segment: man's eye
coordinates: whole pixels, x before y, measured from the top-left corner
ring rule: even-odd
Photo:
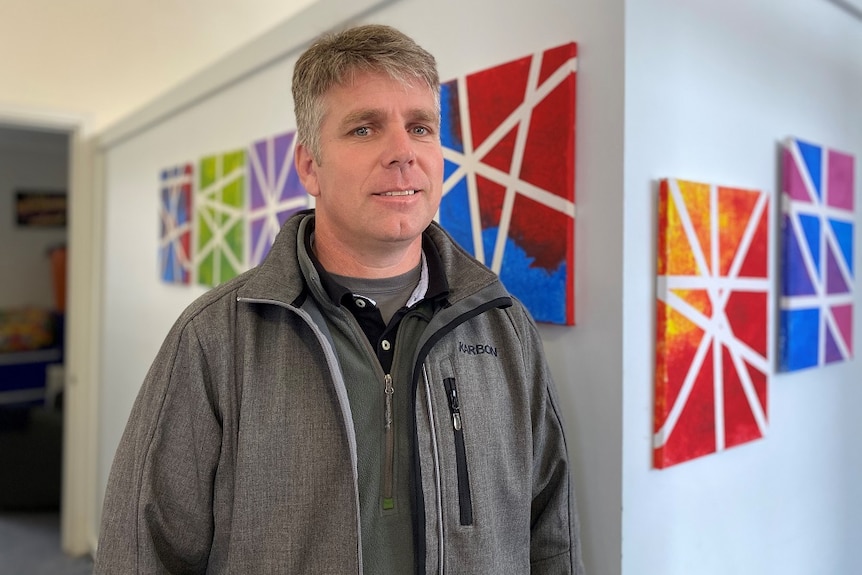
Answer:
[[[357,128],[355,129],[353,133],[358,136],[366,136],[370,134],[370,130],[368,127],[364,126],[363,127]]]
[[[413,133],[421,136],[426,135],[430,133],[427,127],[423,126],[417,126],[413,128]]]

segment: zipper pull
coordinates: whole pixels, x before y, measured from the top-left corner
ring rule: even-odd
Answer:
[[[446,389],[449,406],[452,417],[454,431],[460,431],[462,427],[462,423],[458,397],[454,378],[444,378],[444,385]]]
[[[393,414],[392,413],[392,397],[394,393],[394,388],[392,382],[392,378],[390,374],[386,374],[384,377],[385,409],[384,416],[385,414],[385,429],[390,429],[392,425]]]

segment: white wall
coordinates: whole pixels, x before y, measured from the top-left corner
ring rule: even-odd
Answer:
[[[23,190],[66,191],[68,186],[68,135],[58,133],[0,128],[0,247],[0,309],[27,306],[54,308],[55,304],[50,261],[47,250],[66,242],[66,228],[49,228],[23,227],[16,225],[15,210],[15,192]]]
[[[622,289],[619,279],[622,262],[620,227],[622,223],[623,17],[621,0],[539,0],[529,3],[497,3],[492,0],[424,2],[420,0],[350,3],[340,0],[321,0],[304,14],[282,26],[283,37],[294,37],[296,46],[328,27],[357,14],[356,21],[371,21],[398,26],[437,56],[443,80],[478,70],[573,40],[579,42],[577,141],[578,155],[577,194],[578,328],[543,328],[564,408],[576,478],[587,560],[591,573],[619,574],[621,483],[621,387]],[[173,320],[202,289],[161,285],[156,266],[158,176],[161,169],[180,162],[196,162],[205,154],[222,152],[294,127],[290,94],[290,74],[298,49],[286,48],[287,56],[223,88],[212,73],[176,90],[108,132],[105,137],[106,231],[100,404],[99,493],[103,492],[112,457],[133,401],[147,369]],[[249,52],[259,53],[275,40],[270,34]],[[224,68],[236,68],[243,57],[228,62]],[[195,98],[194,93],[212,91],[211,97]]]
[[[834,575],[862,573],[862,487],[862,455],[857,443],[862,434],[862,373],[858,359],[826,368],[772,376],[769,388],[769,428],[766,438],[661,471],[650,470],[652,419],[656,180],[667,176],[760,189],[773,193],[772,208],[778,209],[777,143],[790,135],[847,151],[856,155],[856,211],[862,215],[862,107],[862,23],[828,3],[812,0],[703,1],[641,0],[626,3],[625,141],[623,442],[623,573],[635,575],[735,574]],[[862,285],[856,285],[855,335],[860,338]],[[855,269],[860,270],[859,235],[862,218],[857,215]]]

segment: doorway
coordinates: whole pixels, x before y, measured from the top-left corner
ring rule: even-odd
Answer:
[[[62,486],[63,410],[63,376],[67,235],[67,212],[70,156],[69,131],[0,126],[0,275],[4,279],[0,284],[0,462],[0,514],[8,540],[13,539],[16,529],[31,524],[37,516],[44,529],[54,530],[59,554],[60,505]],[[8,562],[16,549],[4,549],[4,562]]]
[[[4,277],[0,285],[0,461],[0,509],[59,509],[61,485],[62,415],[67,231],[67,203],[69,183],[69,134],[65,132],[0,127],[0,276]]]
[[[22,442],[27,460],[16,469],[26,479],[15,484],[18,492],[11,506],[56,509],[59,500],[60,540],[64,553],[73,556],[87,555],[95,551],[97,528],[95,516],[96,430],[94,423],[97,355],[99,273],[97,244],[101,228],[98,190],[93,185],[95,138],[82,136],[84,121],[75,116],[0,107],[0,155],[10,159],[0,172],[0,252],[0,309],[24,309],[27,321],[38,324],[38,316],[50,315],[54,341],[44,345],[60,352],[60,359],[45,356],[45,369],[40,376],[6,371],[6,387],[19,387],[17,397],[5,397],[19,404],[19,410],[7,416],[0,426],[17,430],[16,442]],[[23,436],[32,424],[39,430],[41,445],[33,447],[32,438]],[[65,227],[55,220],[48,226],[51,215],[63,214],[61,199],[65,199]],[[31,339],[40,331],[29,331]],[[54,455],[62,452],[61,463]],[[28,367],[38,373],[37,364]],[[9,468],[5,461],[0,473]],[[41,472],[32,468],[41,464]]]

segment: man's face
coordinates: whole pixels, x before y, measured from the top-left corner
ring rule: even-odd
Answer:
[[[419,81],[407,85],[384,74],[367,72],[357,74],[351,84],[334,86],[324,97],[324,117],[320,127],[320,156],[317,162],[306,147],[298,146],[296,156],[297,167],[304,186],[316,200],[316,233],[320,240],[338,244],[338,248],[356,257],[400,249],[417,241],[436,213],[441,198],[443,163],[439,134],[439,119],[432,90]]]

